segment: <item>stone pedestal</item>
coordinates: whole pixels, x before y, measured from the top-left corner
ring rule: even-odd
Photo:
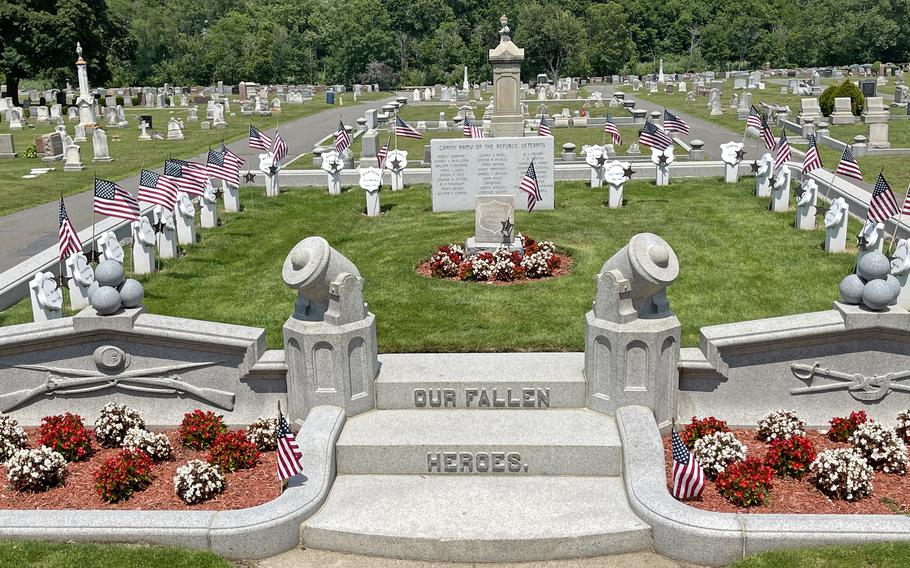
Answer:
[[[789,210],[790,192],[790,186],[791,174],[788,166],[783,166],[774,180],[771,193],[771,203],[769,209],[774,212],[785,212]]]
[[[222,187],[225,212],[239,212],[241,208],[240,204],[239,187],[229,184],[225,181],[222,180]]]
[[[725,183],[737,183],[739,174],[739,164],[737,163],[729,164],[731,163],[725,163]]]
[[[611,183],[607,185],[609,190],[608,201],[608,208],[622,208],[623,199],[624,183],[615,184]]]
[[[37,272],[29,283],[29,289],[33,319],[36,323],[62,318],[63,297],[51,272]]]
[[[668,186],[670,181],[669,165],[665,163],[663,164],[657,164],[656,171],[655,184],[658,186]]]
[[[201,202],[200,213],[200,223],[202,228],[213,228],[217,226],[217,209],[215,201],[209,202],[203,199]]]
[[[163,259],[177,258],[178,252],[177,238],[174,229],[169,227],[166,227],[157,234],[157,240],[158,256]]]
[[[269,175],[266,171],[264,176],[265,180],[265,195],[268,197],[277,197],[280,193],[279,176],[277,172],[275,175]]]
[[[195,207],[191,204],[193,215],[187,215],[188,211],[182,211],[178,203],[174,218],[176,229],[177,243],[185,245],[196,243],[195,218]],[[169,258],[162,254],[161,258]]]
[[[333,173],[329,172],[327,175],[327,187],[329,195],[340,195],[341,191],[340,172]]]
[[[599,167],[591,167],[590,176],[590,182],[592,188],[601,187],[603,182],[603,168]]]
[[[369,190],[365,191],[366,206],[365,210],[368,217],[378,217],[381,213],[380,190],[377,189],[372,191]]]
[[[831,203],[831,207],[825,216],[825,226],[826,230],[824,248],[825,251],[831,253],[841,253],[846,251],[846,244],[848,221],[848,207],[844,198],[837,198]]]
[[[69,256],[65,262],[65,266],[66,274],[69,279],[68,286],[70,301],[70,305],[73,310],[80,310],[89,306],[89,289],[94,281],[94,273],[85,256],[82,252],[78,252]]]
[[[494,106],[493,116],[491,120],[490,132],[492,137],[520,137],[524,135],[524,124],[520,106],[521,66],[524,56],[524,50],[518,47],[512,42],[507,18],[503,16],[500,20],[501,27],[500,34],[500,42],[497,47],[489,51],[489,60],[493,70]]]
[[[391,177],[391,187],[392,191],[398,191],[404,189],[403,175],[404,177],[404,169],[397,170],[389,170]]]

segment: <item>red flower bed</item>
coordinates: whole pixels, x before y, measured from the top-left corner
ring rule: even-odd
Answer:
[[[141,450],[133,451],[126,449],[121,449],[112,457],[104,461],[101,466],[95,473],[96,488],[99,496],[104,500],[110,502],[117,502],[128,498],[136,491],[151,483],[152,460]]]
[[[795,436],[789,439],[774,439],[769,446],[765,461],[778,475],[800,479],[809,471],[809,467],[816,457],[816,453],[813,442],[805,436]]]
[[[839,442],[847,442],[850,437],[859,425],[867,422],[867,415],[863,410],[851,412],[848,418],[833,417],[829,422],[830,426],[828,436],[832,441]]]
[[[768,498],[771,490],[774,471],[759,459],[754,457],[748,457],[744,460],[735,462],[727,467],[725,471],[719,474],[716,481],[717,490],[730,502],[741,507],[746,507],[764,504]]]
[[[692,450],[696,441],[701,438],[717,432],[728,432],[729,430],[725,421],[717,419],[712,416],[706,418],[700,419],[693,416],[690,423],[686,425],[679,436],[689,449]]]
[[[207,449],[219,435],[227,431],[226,427],[221,416],[209,411],[204,411],[197,409],[192,412],[185,414],[179,430],[182,444],[196,450]]]
[[[223,472],[228,472],[255,467],[259,457],[257,446],[247,439],[245,431],[235,431],[219,435],[212,444],[208,456],[208,462],[221,468]]]
[[[84,427],[81,417],[70,413],[62,415],[43,417],[39,432],[39,438],[37,444],[46,446],[62,454],[68,462],[80,461],[89,457],[92,452],[91,442],[93,434]]]

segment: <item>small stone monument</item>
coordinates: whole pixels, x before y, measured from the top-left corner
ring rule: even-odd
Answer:
[[[0,158],[14,158],[18,157],[18,153],[15,150],[14,139],[11,134],[0,134]],[[2,119],[2,112],[0,112],[0,119]]]
[[[380,195],[382,183],[382,170],[376,167],[359,168],[360,179],[359,180],[359,186],[364,190],[366,199],[366,216],[373,217],[379,216],[381,212]]]
[[[910,240],[906,239],[900,239],[897,244],[890,266],[890,274],[896,278],[901,288],[896,304],[905,309],[910,310],[910,285],[907,284],[910,282]]]
[[[607,154],[604,146],[594,145],[587,145],[582,148],[585,153],[585,162],[591,169],[590,183],[592,188],[597,187],[601,187],[604,179],[604,167],[607,161]]]
[[[92,139],[94,156],[92,162],[111,162],[112,160],[109,153],[107,134],[102,128],[96,127],[94,130]]]
[[[719,116],[723,114],[721,108],[720,93],[715,89],[711,89],[709,97],[709,102],[710,116]]]
[[[824,248],[826,252],[833,253],[840,253],[846,251],[846,243],[849,209],[846,200],[839,196],[832,201],[829,209],[826,213],[824,219],[826,232]]]
[[[738,182],[739,169],[739,165],[743,158],[744,152],[742,143],[732,141],[720,145],[721,153],[721,159],[725,166],[725,182],[729,184]]]
[[[774,212],[785,212],[789,210],[790,191],[791,171],[789,166],[783,165],[774,178],[771,189],[771,201],[769,209]]]
[[[341,185],[340,178],[345,166],[337,151],[331,150],[322,153],[322,160],[320,167],[327,173],[327,188],[330,195],[341,195]]]
[[[489,51],[488,57],[493,70],[493,84],[495,105],[490,128],[491,136],[496,137],[510,136],[515,137],[520,137],[524,135],[524,119],[520,107],[521,66],[524,59],[524,49],[517,47],[512,41],[507,17],[503,15],[500,19],[500,42],[497,47]]]
[[[33,318],[33,322],[42,322],[62,318],[63,296],[52,272],[38,271],[29,283],[29,288]]]
[[[405,169],[407,165],[407,158],[408,152],[404,150],[393,150],[388,153],[383,167],[391,173],[391,187],[392,191],[397,191],[404,188],[404,183],[403,179]]]
[[[148,131],[148,123],[144,121],[141,121],[139,126],[140,130],[140,134],[138,138],[141,141],[148,141],[152,139],[152,138]]]
[[[200,201],[200,224],[202,228],[213,228],[217,226],[217,196],[215,190],[210,181],[207,181],[203,195]]]
[[[655,182],[655,186],[668,186],[670,182],[670,165],[675,161],[674,152],[674,146],[670,146],[663,150],[651,147],[651,162],[656,165]]]
[[[177,238],[176,242],[183,245],[196,243],[195,224],[195,217],[196,211],[194,203],[186,193],[179,192],[175,210],[176,215],[173,221],[176,227]],[[161,258],[171,258],[166,256],[159,251]]]
[[[816,227],[817,197],[818,187],[816,182],[810,178],[807,177],[803,179],[800,189],[800,194],[797,200],[796,207],[796,213],[795,228],[802,230],[814,230]]]
[[[71,139],[67,136],[67,143],[65,149],[65,161],[63,170],[66,172],[78,172],[85,169],[80,157],[81,148]]]
[[[214,106],[214,113],[213,118],[212,127],[216,129],[225,129],[227,125],[224,118],[224,106],[217,102]]]
[[[103,260],[113,260],[122,264],[124,263],[124,253],[118,239],[113,231],[107,231],[95,241]]]
[[[147,216],[141,216],[139,220],[131,223],[133,241],[132,250],[133,270],[134,274],[146,274],[155,272],[155,254],[156,236]]]
[[[241,208],[239,192],[239,187],[222,179],[221,181],[223,197],[223,204],[225,212],[239,212]]]
[[[14,107],[7,110],[7,119],[9,123],[9,131],[23,130],[23,126],[22,122],[23,116],[22,109],[18,107]]]
[[[178,214],[159,205],[154,206],[153,212],[157,234],[158,256],[164,259],[175,258],[179,255],[178,245],[177,222],[175,218],[179,218],[183,216],[179,212],[180,206],[179,199],[177,204]],[[195,229],[193,226],[192,233],[193,242],[195,242]]]
[[[475,196],[475,234],[466,240],[466,251],[469,256],[480,252],[493,251],[502,246],[521,253],[521,246],[517,244],[515,239],[514,208],[515,195],[498,195],[484,194]]]
[[[623,198],[624,184],[631,174],[631,165],[629,162],[613,161],[606,164],[604,170],[604,178],[609,188],[608,205],[609,208],[621,208],[623,204]]]
[[[842,302],[849,305],[862,305],[865,309],[873,312],[886,310],[890,306],[897,303],[902,288],[899,281],[891,272],[891,264],[887,256],[876,250],[870,250],[857,261],[856,273],[848,275],[842,280],[839,286],[840,297]]]
[[[199,122],[198,111],[198,107],[193,106],[188,108],[188,114],[187,121],[192,122]]]
[[[280,194],[279,175],[281,168],[280,160],[274,160],[274,155],[270,152],[259,154],[259,169],[264,174],[265,180],[265,192],[267,197],[276,197]]]
[[[74,142],[87,142],[86,131],[86,127],[80,123],[75,125],[74,130]]]
[[[70,298],[70,305],[73,310],[81,310],[89,305],[89,289],[95,281],[94,272],[84,253],[80,251],[69,256],[65,262],[66,273],[69,278],[68,286]]]
[[[857,267],[865,255],[874,252],[882,253],[885,240],[885,226],[883,222],[877,222],[867,219],[857,237]]]
[[[770,197],[771,193],[771,179],[773,175],[774,163],[774,158],[770,153],[766,153],[752,166],[757,168],[755,177],[756,183],[754,193],[755,197]]]
[[[175,117],[171,117],[168,123],[167,140],[180,140],[184,139],[184,135],[182,127],[179,120]]]

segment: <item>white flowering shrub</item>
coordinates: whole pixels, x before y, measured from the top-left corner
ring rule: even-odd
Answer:
[[[907,446],[894,429],[889,428],[879,423],[870,421],[858,426],[849,439],[859,455],[863,456],[874,469],[888,473],[905,474],[908,464]]]
[[[143,429],[137,428],[132,428],[125,435],[123,439],[123,447],[132,451],[140,450],[149,456],[153,461],[158,462],[171,459],[173,455],[173,448],[169,440],[165,434],[161,433],[153,433]]]
[[[798,418],[795,411],[789,410],[777,410],[771,412],[758,421],[758,435],[761,439],[770,441],[776,439],[789,439],[794,436],[801,436],[805,434],[805,423]]]
[[[177,470],[173,480],[175,492],[186,504],[195,504],[209,499],[222,492],[225,488],[225,479],[218,466],[210,464],[202,460],[191,460]]]
[[[897,424],[895,428],[896,433],[906,442],[910,442],[910,409],[898,413],[897,418]]]
[[[725,471],[726,467],[733,462],[745,459],[748,450],[746,446],[739,441],[732,432],[716,432],[695,440],[693,451],[708,478],[713,479],[719,474]]]
[[[247,439],[257,447],[261,451],[268,451],[277,449],[277,440],[278,418],[272,418],[260,417],[249,425],[247,432]]]
[[[0,461],[5,461],[11,457],[16,450],[27,447],[28,443],[28,439],[24,430],[19,426],[16,420],[7,415],[0,415]]]
[[[63,455],[45,446],[41,446],[34,449],[21,449],[15,450],[10,458],[6,461],[7,477],[15,489],[22,491],[42,491],[60,484],[66,475],[66,461]]]
[[[871,493],[873,488],[873,469],[864,458],[851,449],[840,448],[821,451],[810,466],[810,470],[815,476],[816,487],[823,493],[830,497],[852,501],[857,500]]]
[[[135,428],[144,429],[145,423],[138,411],[125,405],[112,402],[108,402],[103,408],[100,416],[95,423],[95,435],[101,445],[107,447],[114,447],[122,445],[124,437],[129,430]]]

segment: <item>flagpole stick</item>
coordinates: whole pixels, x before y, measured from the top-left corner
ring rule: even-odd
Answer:
[[[92,214],[92,257],[96,262],[97,267],[97,263],[96,238],[95,232],[96,232],[95,222],[96,224],[96,217],[94,204],[95,196],[95,188],[97,179],[96,172],[93,172],[93,182],[92,189],[93,193]]]

